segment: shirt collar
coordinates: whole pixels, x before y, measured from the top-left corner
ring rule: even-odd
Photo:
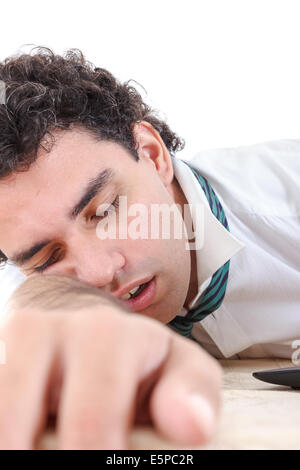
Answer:
[[[189,309],[193,308],[197,303],[202,293],[210,283],[211,276],[221,267],[234,255],[246,246],[226,229],[220,221],[215,217],[210,208],[208,201],[202,188],[189,166],[180,159],[176,157],[172,157],[174,174],[189,204],[196,208],[200,203],[203,210],[202,215],[200,219],[191,211],[192,219],[195,231],[195,245],[201,246],[196,251],[197,274],[198,288],[198,293],[189,305]],[[197,227],[197,222],[199,225],[199,220],[202,221],[201,227]],[[181,314],[186,312],[185,308]],[[201,241],[198,240],[201,235]]]

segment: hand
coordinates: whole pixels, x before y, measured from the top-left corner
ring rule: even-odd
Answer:
[[[82,283],[76,294],[79,281],[68,281],[64,284],[64,277],[47,275],[24,283],[16,291],[17,300],[6,322],[0,330],[0,338],[6,344],[6,364],[0,365],[0,449],[33,449],[46,424],[49,415],[56,415],[56,425],[57,441],[60,449],[127,449],[129,432],[135,424],[151,423],[163,437],[182,445],[199,445],[207,443],[213,436],[220,408],[220,387],[222,379],[222,370],[217,361],[194,342],[177,334],[167,327],[148,317],[132,313],[123,308],[120,301],[100,296],[99,290],[95,293]],[[72,308],[67,308],[65,301],[49,303],[46,298],[57,280],[55,292],[61,295],[58,287],[63,285],[66,293],[69,285],[73,287],[71,299]],[[35,306],[33,292],[41,290],[40,281],[49,287]],[[27,288],[30,294],[21,307],[21,301]]]

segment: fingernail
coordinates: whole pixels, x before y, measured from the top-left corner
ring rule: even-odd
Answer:
[[[198,394],[193,394],[188,396],[186,402],[191,411],[194,418],[199,428],[205,437],[207,440],[212,436],[215,425],[216,418],[215,413],[212,406],[207,399],[202,396]]]

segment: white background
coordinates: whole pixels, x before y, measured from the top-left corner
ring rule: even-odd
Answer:
[[[98,66],[106,68],[122,81],[133,79],[140,83],[146,90],[136,85],[146,102],[157,109],[173,130],[186,140],[186,148],[177,155],[190,160],[197,151],[213,148],[230,147],[286,138],[299,138],[300,94],[300,53],[299,0],[157,0],[147,1],[127,0],[86,1],[51,0],[47,2],[28,0],[23,2],[4,2],[1,6],[0,56],[1,60],[20,51],[27,52],[34,46],[46,46],[61,54],[69,48],[80,48],[88,59]]]

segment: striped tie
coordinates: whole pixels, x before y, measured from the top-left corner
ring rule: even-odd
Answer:
[[[172,329],[181,334],[192,339],[191,332],[192,332],[193,324],[202,320],[208,315],[219,308],[224,298],[227,284],[230,260],[229,260],[213,274],[210,284],[204,292],[199,305],[189,310],[185,316],[177,316],[170,322],[168,324]],[[205,194],[210,206],[210,208],[216,218],[222,223],[225,228],[229,231],[229,227],[224,210],[218,198],[209,182],[185,161],[182,161],[187,164],[194,174],[201,186]]]

